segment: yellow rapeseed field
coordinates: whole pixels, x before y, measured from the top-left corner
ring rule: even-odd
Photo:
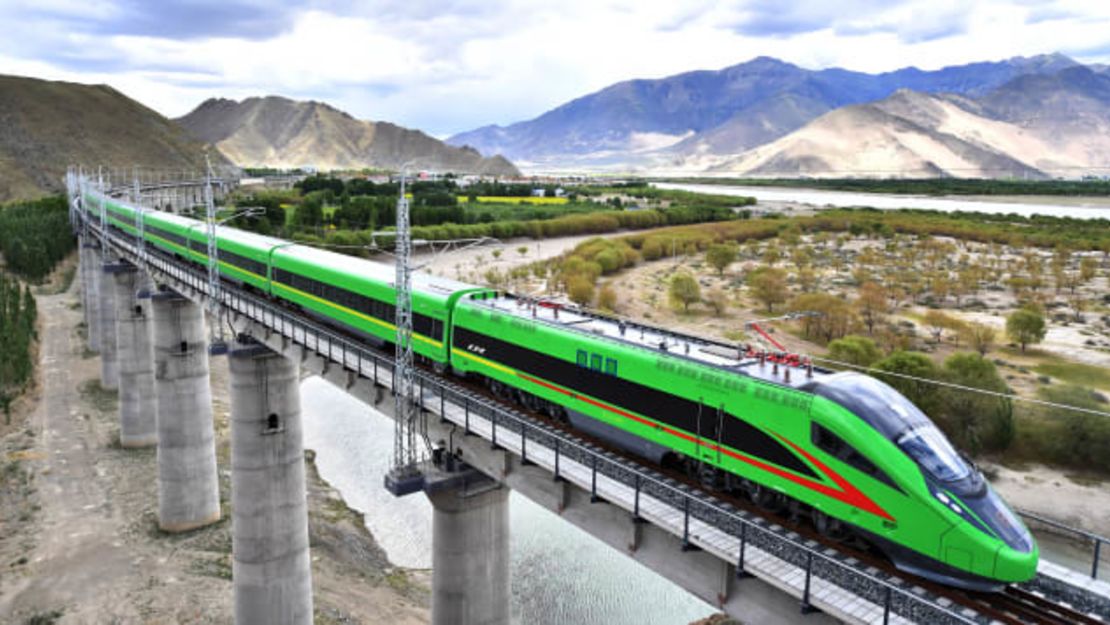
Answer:
[[[564,197],[545,197],[485,196],[477,196],[476,200],[481,203],[505,203],[509,204],[528,203],[536,205],[559,205],[568,203],[568,199]],[[459,203],[466,203],[468,200],[468,196],[458,196]]]

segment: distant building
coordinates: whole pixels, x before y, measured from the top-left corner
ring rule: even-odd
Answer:
[[[541,198],[545,197],[545,190],[542,188],[534,188],[531,192],[531,197],[537,197]]]

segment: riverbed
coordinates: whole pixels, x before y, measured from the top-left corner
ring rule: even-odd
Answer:
[[[952,212],[978,212],[994,214],[1016,214],[1024,216],[1045,215],[1083,219],[1110,219],[1110,199],[1101,197],[1081,198],[1026,197],[946,196],[941,197],[914,195],[851,192],[798,188],[762,187],[683,183],[652,183],[662,189],[674,189],[702,193],[722,195],[749,196],[762,203],[786,203],[822,208],[868,207],[886,210],[911,208]]]

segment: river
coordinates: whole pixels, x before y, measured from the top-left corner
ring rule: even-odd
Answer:
[[[532,625],[564,625],[570,623],[604,623],[608,625],[681,625],[717,612],[709,605],[531,501],[514,493],[510,497],[512,604],[514,622]],[[394,564],[410,568],[431,568],[431,506],[422,494],[396,499],[382,487],[392,451],[394,421],[316,376],[301,382],[305,446],[315,451],[319,475],[341,493],[348,505],[364,514],[368,528]]]
[[[804,204],[816,207],[869,207],[886,210],[910,208],[934,210],[946,212],[968,211],[997,214],[1046,215],[1084,219],[1110,218],[1110,208],[1103,198],[1061,198],[1040,197],[1019,199],[947,196],[940,197],[893,194],[849,192],[798,188],[756,187],[704,184],[670,183],[653,183],[656,187],[719,195],[751,196],[760,202],[776,202]]]
[[[682,625],[715,613],[714,608],[531,501],[514,493],[510,498],[512,602],[514,622],[532,625],[563,625],[569,623],[605,623],[609,625]],[[320,378],[310,377],[301,382],[305,447],[316,451],[316,463],[321,477],[339,491],[349,506],[363,513],[369,530],[395,565],[423,569],[431,567],[431,507],[422,494],[396,499],[382,487],[392,453],[394,421]],[[1051,536],[1037,536],[1043,557],[1086,573],[1091,567],[1091,551]]]

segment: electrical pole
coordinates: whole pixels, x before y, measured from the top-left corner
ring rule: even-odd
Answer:
[[[221,355],[227,353],[228,348],[220,321],[220,282],[218,262],[218,249],[216,233],[216,210],[212,190],[212,169],[209,157],[206,152],[206,168],[204,200],[206,209],[208,289],[208,310],[211,324],[209,349],[210,355]]]
[[[135,227],[137,234],[136,240],[137,248],[137,258],[142,269],[146,270],[145,235],[145,218],[141,203],[141,187],[138,167],[136,165],[134,172],[133,188],[135,215]]]
[[[393,392],[395,400],[395,419],[393,460],[391,469],[385,478],[385,486],[396,496],[402,496],[420,490],[423,485],[423,478],[418,466],[417,431],[416,387],[412,345],[413,331],[412,325],[411,254],[412,247],[409,214],[409,205],[405,189],[405,175],[402,171],[396,211],[395,253],[396,257],[395,292],[396,336]]]
[[[100,231],[99,236],[101,247],[101,253],[107,257],[108,250],[107,239],[107,229],[106,206],[105,196],[107,192],[105,188],[102,169],[98,169],[98,183],[97,187],[99,194],[98,200],[99,206],[99,217]]]

